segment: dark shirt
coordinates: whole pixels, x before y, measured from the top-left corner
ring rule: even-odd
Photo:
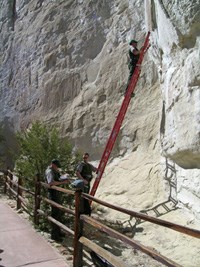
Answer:
[[[136,56],[133,52],[134,50],[139,51],[135,46],[134,48],[129,50],[130,64],[134,64],[132,65],[136,64],[139,58],[139,54],[137,55]]]
[[[81,162],[77,167],[76,171],[80,172],[81,176],[85,179],[90,182],[91,181],[93,177],[92,172],[95,172],[96,170],[96,169],[92,164],[84,162]]]
[[[56,171],[49,166],[46,170],[45,173],[46,179],[48,184],[55,181],[60,181],[60,173]]]

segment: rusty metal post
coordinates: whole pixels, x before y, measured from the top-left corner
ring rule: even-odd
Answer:
[[[82,235],[83,227],[83,222],[81,222],[80,217],[81,200],[81,195],[82,191],[79,189],[77,189],[75,193],[75,225],[74,230],[75,228],[74,235],[74,243],[73,262],[73,267],[82,267],[83,265],[83,246],[79,241],[80,236]]]
[[[34,213],[34,223],[37,225],[39,225],[39,218],[37,210],[40,209],[40,204],[41,200],[40,197],[41,191],[40,176],[39,174],[36,175],[35,184],[35,198]]]
[[[22,202],[20,198],[21,196],[22,198],[22,189],[19,187],[22,186],[22,180],[21,175],[18,179],[17,194],[17,210],[20,209],[21,209],[21,202]]]

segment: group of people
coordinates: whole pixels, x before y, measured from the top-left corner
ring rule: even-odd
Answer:
[[[76,171],[76,175],[78,178],[77,184],[81,184],[81,188],[83,192],[89,194],[90,190],[90,183],[93,176],[93,172],[97,172],[97,168],[93,166],[93,165],[89,163],[89,154],[84,152],[82,162],[77,166]],[[51,163],[51,164],[47,169],[45,173],[46,178],[47,182],[50,186],[57,185],[66,184],[64,183],[69,183],[69,179],[63,180],[60,179],[61,175],[59,169],[61,166],[60,162],[55,158]],[[130,45],[129,54],[129,61],[128,65],[129,71],[128,84],[127,82],[126,91],[127,91],[129,83],[137,65],[138,59],[139,59],[140,51],[137,47],[137,40],[131,40],[129,44]],[[59,226],[52,224],[51,238],[55,240],[60,241],[62,237],[62,234]],[[49,198],[53,201],[57,202],[58,204],[62,204],[61,195],[59,191],[51,189],[49,189]],[[51,216],[59,222],[62,216],[62,212],[56,207],[52,206]],[[84,200],[85,201],[86,213],[90,215],[90,209],[89,202]],[[134,96],[134,94],[131,95]]]
[[[82,182],[82,188],[83,192],[88,194],[90,190],[90,183],[91,181],[93,176],[93,172],[97,172],[97,168],[90,163],[89,162],[89,153],[85,153],[84,152],[82,161],[77,165],[76,170],[76,175],[78,179],[79,183]],[[46,168],[45,175],[47,183],[51,186],[55,186],[63,184],[69,183],[69,179],[61,179],[60,169],[61,167],[60,161],[56,159],[52,159],[50,167],[49,165],[47,169]],[[48,188],[49,199],[58,203],[58,204],[62,204],[62,197],[59,191],[50,188],[49,190]],[[53,223],[52,225],[51,234],[51,238],[57,241],[61,241],[62,239],[62,234],[60,228],[60,227]],[[51,212],[51,216],[55,219],[59,221],[63,220],[61,219],[63,214],[61,210],[53,206],[52,207]],[[91,211],[90,210],[90,206],[88,201],[84,199],[84,203],[86,211],[86,213],[90,215]]]

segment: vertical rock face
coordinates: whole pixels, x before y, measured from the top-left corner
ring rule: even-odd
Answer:
[[[192,207],[198,214],[200,179],[199,180],[200,157],[200,141],[199,137],[200,123],[199,125],[200,111],[199,101],[200,99],[200,66],[199,62],[200,56],[200,10],[199,1],[184,1],[180,2],[176,1],[172,3],[168,1],[154,1],[155,11],[155,15],[153,39],[155,49],[153,55],[159,69],[159,77],[163,100],[163,105],[161,125],[161,143],[163,155],[169,158],[176,164],[177,174],[176,172],[177,182],[177,193],[178,199],[187,206]],[[156,56],[160,53],[160,57]]]
[[[200,68],[199,63],[200,54],[199,47],[199,7],[196,1],[183,1],[181,5],[161,4],[157,0],[157,31],[155,31],[157,45],[157,49],[161,49],[162,55],[159,66],[162,67],[160,78],[162,82],[161,87],[164,97],[163,110],[165,118],[165,122],[162,129],[162,143],[165,154],[170,156],[179,166],[186,168],[200,168],[199,123],[200,106],[196,104],[199,99],[200,80],[199,79]],[[177,15],[175,16],[173,7],[177,10]],[[170,25],[163,29],[163,25]]]
[[[194,0],[174,1],[155,0],[149,1],[112,0],[108,1],[56,0],[41,0],[17,1],[0,0],[1,5],[0,14],[1,39],[0,48],[0,121],[16,131],[28,127],[34,120],[39,119],[59,127],[62,136],[68,136],[75,148],[88,151],[94,160],[99,160],[122,102],[128,76],[127,59],[128,43],[131,38],[140,40],[138,46],[141,47],[147,31],[152,27],[151,46],[144,61],[140,78],[136,91],[136,96],[132,99],[111,158],[113,159],[106,171],[97,195],[122,205],[140,209],[147,209],[167,200],[171,203],[179,201],[198,215],[200,205],[200,191],[199,170],[200,166],[199,123],[200,112],[199,101],[199,72],[199,55],[200,51],[199,36],[199,2]]]

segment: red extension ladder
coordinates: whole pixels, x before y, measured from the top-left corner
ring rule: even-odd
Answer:
[[[117,137],[128,107],[131,99],[132,94],[135,89],[141,70],[141,66],[144,56],[146,52],[149,47],[149,40],[150,32],[148,32],[143,46],[138,60],[137,65],[132,76],[129,84],[122,104],[116,120],[113,128],[105,148],[98,167],[98,172],[92,188],[90,192],[90,195],[94,196],[98,187],[100,181],[112,150]]]

